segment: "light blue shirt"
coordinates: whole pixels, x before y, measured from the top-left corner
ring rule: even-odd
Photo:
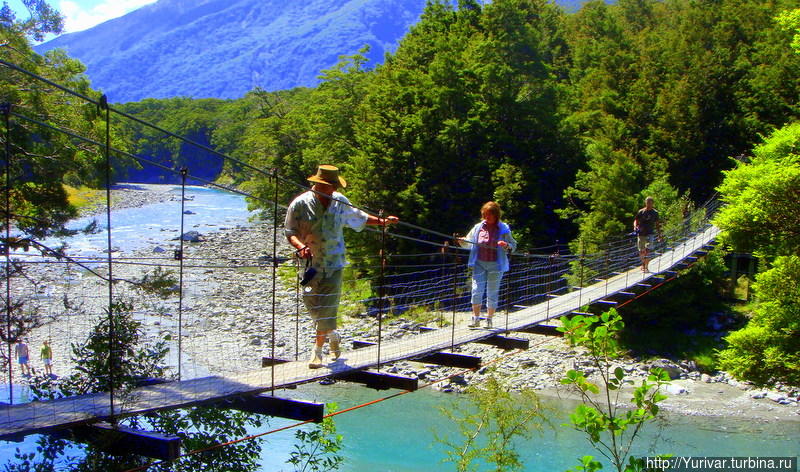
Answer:
[[[313,191],[307,191],[295,198],[288,207],[285,222],[285,234],[288,238],[293,235],[298,237],[302,242],[310,248],[313,255],[312,265],[317,268],[326,269],[341,269],[347,265],[343,232],[345,226],[360,232],[366,224],[369,214],[353,207],[345,196],[337,192],[332,193],[330,205],[326,210]]]
[[[468,267],[474,267],[478,254],[478,247],[477,243],[479,231],[484,222],[482,221],[474,226],[467,235],[464,242],[460,242],[460,246],[471,249],[468,262]],[[498,240],[504,240],[509,244],[509,249],[512,253],[516,249],[517,243],[513,237],[509,226],[505,223],[499,221],[498,225],[499,227]],[[509,262],[506,249],[497,246],[497,253],[498,271],[505,272],[509,270]]]

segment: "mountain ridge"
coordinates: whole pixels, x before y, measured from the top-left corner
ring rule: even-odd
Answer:
[[[305,2],[283,2],[279,0],[162,0],[84,31],[62,35],[37,47],[37,53],[60,47],[84,63],[93,86],[105,92],[111,102],[127,102],[150,98],[185,96],[193,98],[238,98],[255,87],[272,90],[317,85],[319,71],[335,65],[341,55],[355,54],[364,45],[371,46],[367,56],[371,64],[382,62],[385,53],[393,51],[400,39],[418,19],[424,8],[425,0],[309,0]]]

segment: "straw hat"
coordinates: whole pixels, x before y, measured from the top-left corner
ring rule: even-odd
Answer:
[[[338,187],[346,188],[346,182],[344,178],[339,175],[339,170],[337,167],[330,165],[319,165],[316,174],[307,178],[308,181],[312,182],[329,184]]]

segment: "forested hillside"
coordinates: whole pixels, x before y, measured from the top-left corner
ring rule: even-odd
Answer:
[[[538,0],[498,0],[484,6],[478,1],[462,0],[455,9],[446,1],[430,1],[419,23],[403,38],[396,53],[372,71],[364,55],[351,56],[325,73],[319,87],[270,93],[255,91],[240,100],[219,103],[210,110],[207,102],[151,101],[128,105],[127,109],[178,127],[175,132],[193,135],[201,130],[213,146],[257,167],[279,169],[284,176],[302,183],[321,161],[343,166],[349,181],[348,196],[362,205],[399,214],[405,220],[444,232],[463,231],[484,201],[494,199],[504,207],[505,216],[527,248],[582,236],[589,249],[626,231],[645,194],[655,195],[658,206],[666,215],[680,213],[711,196],[735,156],[746,156],[763,135],[797,117],[800,61],[788,46],[792,34],[776,26],[774,17],[797,2],[727,1],[712,3],[682,0],[656,1],[587,2],[576,14],[566,14],[554,4]],[[272,195],[267,178],[227,169],[227,176],[259,195]],[[283,187],[282,200],[287,201],[296,189]]]
[[[629,231],[632,217],[646,195],[653,195],[662,217],[671,222],[720,190],[732,213],[719,220],[733,248],[756,251],[772,269],[758,281],[765,303],[724,360],[732,365],[751,365],[755,358],[784,378],[797,379],[797,291],[788,293],[780,287],[797,287],[797,219],[785,202],[795,202],[800,186],[797,180],[797,130],[800,90],[800,55],[789,45],[796,44],[798,0],[720,0],[716,2],[624,0],[612,5],[592,0],[572,14],[545,0],[460,0],[456,7],[446,0],[430,0],[422,16],[383,64],[372,67],[365,52],[344,57],[337,66],[323,71],[319,86],[267,92],[256,88],[239,100],[150,99],[124,105],[121,109],[225,153],[250,166],[266,170],[277,169],[282,178],[302,184],[321,162],[340,166],[349,183],[346,193],[355,203],[446,234],[467,231],[485,200],[498,200],[523,250],[567,240],[587,253]],[[12,152],[30,161],[14,160],[14,214],[33,229],[47,227],[48,220],[63,221],[71,214],[59,183],[102,183],[102,160],[93,146],[72,146],[68,139],[26,122],[11,124]],[[258,173],[116,120],[110,138],[114,146],[199,175],[234,184],[254,195],[253,207],[270,210],[274,187],[270,172]],[[75,107],[64,96],[35,85],[24,75],[2,68],[2,100],[46,121],[102,140],[102,111],[93,106]],[[54,25],[7,22],[1,56],[94,97],[78,62],[55,52],[44,57],[32,54],[26,37]],[[376,253],[377,237],[367,232],[348,236],[352,257]],[[278,202],[285,205],[299,188],[281,183]],[[389,251],[402,253],[415,242],[391,237]],[[118,155],[113,162],[120,180],[132,161]],[[145,171],[134,175],[159,182],[175,176]]]

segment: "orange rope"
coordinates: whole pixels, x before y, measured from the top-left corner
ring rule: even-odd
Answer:
[[[177,457],[176,461],[186,457],[222,447],[235,444],[301,426],[313,422],[313,420],[306,420],[268,431],[233,440],[226,442],[217,444],[204,448],[190,451]],[[323,418],[330,418],[345,413],[353,411],[413,392],[410,390],[403,390],[403,391],[348,408],[325,415]],[[474,369],[464,369],[432,382],[422,385],[419,389],[426,388],[445,381]],[[518,349],[495,358],[481,367],[487,367],[513,355],[517,354],[525,350]],[[136,468],[126,470],[125,472],[138,472],[146,470],[155,465],[159,465],[169,461],[162,461],[153,462]],[[544,341],[535,345],[536,346],[548,341]]]

